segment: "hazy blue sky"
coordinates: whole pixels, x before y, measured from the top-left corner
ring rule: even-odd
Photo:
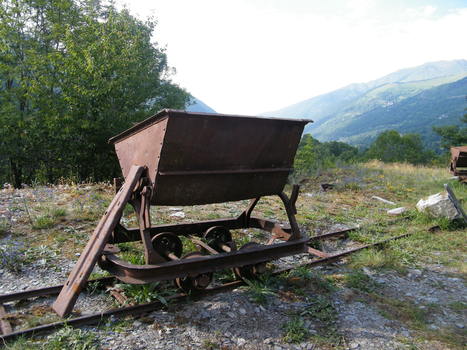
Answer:
[[[159,20],[154,39],[167,49],[169,64],[178,69],[174,80],[217,111],[225,113],[254,114],[274,110],[355,82],[366,82],[399,69],[418,65],[431,61],[467,58],[467,0],[424,1],[418,0],[196,0],[118,0],[119,4],[126,4],[133,14],[142,17],[153,15]]]

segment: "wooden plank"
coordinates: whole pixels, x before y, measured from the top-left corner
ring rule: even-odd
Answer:
[[[130,198],[134,189],[141,177],[144,167],[133,165],[130,170],[125,183],[117,193],[102,217],[75,265],[55,302],[52,307],[60,317],[67,317],[71,312],[80,293],[87,281],[95,265],[116,225],[120,220],[123,210]]]
[[[307,249],[308,253],[322,258],[326,258],[330,256],[330,254],[324,252],[313,248],[312,247],[308,247]]]

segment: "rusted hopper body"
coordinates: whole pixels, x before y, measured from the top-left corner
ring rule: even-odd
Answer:
[[[96,262],[103,268],[124,282],[138,284],[174,278],[177,286],[189,292],[207,288],[215,271],[231,267],[239,278],[253,278],[264,270],[265,263],[273,259],[308,251],[308,238],[301,234],[295,219],[295,204],[298,194],[298,186],[294,186],[290,198],[283,192],[304,127],[310,120],[279,119],[229,115],[195,113],[173,110],[164,110],[109,140],[115,147],[125,180],[124,185],[112,202],[80,257],[65,286],[53,306],[59,315],[65,316],[69,314],[79,293]],[[151,225],[150,205],[171,205],[184,206],[235,201],[250,199],[250,204],[239,217],[180,224]],[[252,216],[252,212],[260,198],[269,195],[279,195],[288,216],[289,225]],[[145,265],[130,264],[118,257],[118,250],[112,244],[141,240],[144,245]],[[242,228],[258,228],[271,234],[265,243],[251,242],[237,248],[230,231]],[[119,223],[125,203],[130,203],[138,214],[139,228],[127,228]],[[196,245],[198,251],[185,252],[180,236],[186,237]]]
[[[467,146],[462,146],[458,147],[451,147],[451,157],[450,170],[453,175],[458,176],[467,176]]]
[[[114,144],[125,178],[133,164],[147,166],[153,192],[151,203],[155,205],[193,205],[241,200],[280,193],[283,189],[292,167],[294,157],[304,126],[308,121],[192,113],[165,110],[148,119],[110,140]]]

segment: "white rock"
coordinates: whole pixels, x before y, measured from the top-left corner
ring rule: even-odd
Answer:
[[[243,338],[238,338],[237,341],[237,346],[242,346],[246,344],[246,340]]]
[[[170,214],[170,217],[185,218],[186,214],[183,211],[180,211]]]
[[[385,199],[377,196],[372,196],[371,198],[382,202],[390,205],[395,205],[396,203]]]
[[[425,199],[421,199],[416,205],[418,212],[425,212],[430,215],[434,217],[446,217],[451,220],[459,217],[459,213],[449,198],[447,192],[439,193],[430,196]]]
[[[405,212],[406,212],[407,209],[404,207],[397,207],[399,208],[392,209],[387,211],[387,214],[392,215],[399,215]]]
[[[239,310],[240,314],[245,315],[247,313],[245,309],[244,308],[240,308]]]

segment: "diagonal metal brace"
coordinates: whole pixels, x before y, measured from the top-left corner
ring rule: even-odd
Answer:
[[[115,227],[119,221],[122,215],[124,207],[128,202],[141,177],[144,167],[133,165],[127,175],[125,184],[121,188],[112,201],[97,226],[80,256],[52,307],[60,317],[67,317],[71,312],[78,297],[85,284]]]

